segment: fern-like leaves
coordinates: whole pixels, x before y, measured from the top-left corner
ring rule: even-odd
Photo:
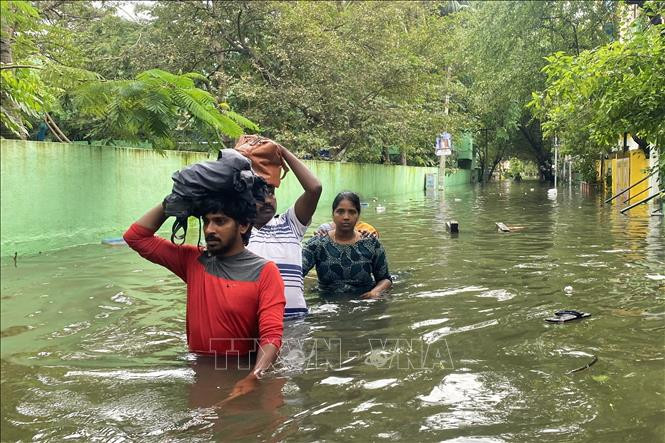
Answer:
[[[74,92],[74,101],[83,114],[93,118],[95,125],[91,135],[112,139],[133,140],[147,139],[156,150],[171,149],[175,146],[176,133],[184,126],[195,130],[204,138],[209,137],[211,141],[215,141],[220,133],[235,138],[243,134],[243,127],[256,132],[259,127],[248,119],[230,110],[227,104],[221,104],[208,92],[195,86],[195,82],[208,82],[206,77],[196,73],[177,75],[158,69],[152,69],[139,74],[135,80],[105,81],[99,79],[86,83]]]

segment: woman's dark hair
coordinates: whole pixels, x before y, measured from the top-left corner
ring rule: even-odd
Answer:
[[[222,213],[231,218],[240,224],[248,224],[250,227],[245,234],[242,234],[243,243],[247,246],[251,233],[251,229],[256,217],[256,205],[253,199],[251,201],[244,198],[238,198],[238,194],[227,194],[221,193],[198,201],[195,206],[192,214],[197,217],[202,217],[210,213]]]
[[[344,191],[346,192],[341,192],[337,195],[333,201],[332,206],[333,213],[337,208],[342,200],[347,200],[351,202],[354,206],[360,215],[361,210],[360,199],[356,193],[348,191]]]

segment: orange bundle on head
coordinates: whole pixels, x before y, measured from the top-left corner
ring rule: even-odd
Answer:
[[[270,186],[279,187],[281,181],[289,170],[281,154],[281,145],[270,139],[256,135],[244,135],[239,138],[234,148],[246,157],[250,159],[254,172],[263,178]],[[283,168],[283,174],[280,172]]]

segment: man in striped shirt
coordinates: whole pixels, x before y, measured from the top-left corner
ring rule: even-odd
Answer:
[[[299,159],[284,147],[280,147],[281,154],[303,188],[304,192],[288,210],[281,215],[275,216],[276,208],[275,188],[271,185],[264,202],[257,202],[257,215],[247,249],[259,256],[276,263],[284,282],[286,303],[285,312],[285,319],[294,318],[305,315],[308,311],[304,296],[304,291],[302,269],[302,242],[307,228],[316,209],[322,190],[322,184]]]

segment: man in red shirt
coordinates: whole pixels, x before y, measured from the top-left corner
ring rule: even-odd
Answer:
[[[282,341],[284,308],[285,304],[284,285],[277,266],[245,249],[256,212],[255,203],[230,197],[204,200],[196,212],[202,214],[206,249],[191,245],[178,245],[154,235],[167,218],[161,204],[149,211],[130,227],[124,235],[126,243],[143,257],[172,271],[187,284],[187,301],[186,324],[188,345],[191,352],[225,358],[247,356],[256,351],[256,363],[249,375],[236,384],[231,396],[236,396],[252,390],[263,373],[276,358]]]

